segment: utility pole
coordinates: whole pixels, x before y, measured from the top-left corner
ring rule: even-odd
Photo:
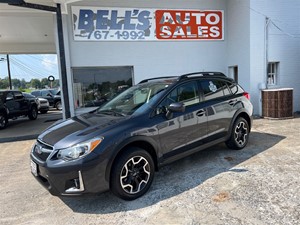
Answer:
[[[7,55],[7,62],[8,72],[8,76],[10,89],[11,91],[12,89],[11,74],[10,69],[10,65],[9,56],[7,53],[6,57]]]

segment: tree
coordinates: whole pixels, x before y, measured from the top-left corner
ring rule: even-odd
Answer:
[[[0,89],[9,89],[9,82],[8,77],[6,77],[3,79],[0,78]]]
[[[26,82],[24,78],[20,81],[20,88],[25,89],[26,89]]]
[[[40,89],[41,87],[41,81],[38,79],[31,79],[30,84],[31,82],[31,87],[36,89]]]
[[[12,87],[13,85],[14,89],[17,89],[21,87],[21,81],[18,79],[11,79]]]
[[[50,87],[50,84],[48,83],[50,83],[47,78],[43,78],[41,81],[41,84],[42,88],[46,88]]]

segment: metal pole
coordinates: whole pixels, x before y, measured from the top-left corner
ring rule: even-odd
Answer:
[[[7,55],[7,60],[8,74],[9,82],[10,90],[12,90],[11,74],[10,69],[10,63],[9,56],[7,53],[6,57]]]
[[[66,119],[71,117],[70,111],[70,107],[68,91],[68,86],[67,77],[66,66],[65,53],[64,44],[63,29],[62,18],[61,9],[61,5],[59,4],[57,4],[56,12],[57,24],[58,37],[59,47],[59,54],[61,69],[62,89],[64,103],[64,107],[65,117]]]

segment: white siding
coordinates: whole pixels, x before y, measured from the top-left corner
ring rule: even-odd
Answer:
[[[227,34],[227,50],[226,59],[224,58],[226,65],[228,71],[228,66],[238,66],[238,80],[239,82],[247,92],[250,92],[250,67],[249,63],[250,59],[250,25],[249,18],[250,20],[249,9],[249,1],[245,0],[244,1],[236,0],[228,0],[227,3],[227,9],[226,13],[227,17],[227,24],[226,28]]]
[[[258,113],[257,109],[260,107],[259,89],[258,88],[260,83],[266,83],[264,37],[265,18],[266,16],[270,18],[272,22],[268,26],[269,35],[268,36],[268,62],[280,62],[279,67],[279,73],[278,82],[276,87],[289,87],[294,88],[294,111],[300,111],[300,104],[299,100],[300,96],[300,78],[299,80],[300,62],[300,1],[288,0],[268,0],[264,1],[256,0],[250,0],[250,8],[251,6],[250,15],[251,26],[250,36],[251,40],[250,44],[251,48],[251,88],[252,100],[254,104],[255,112]],[[281,29],[281,31],[272,23],[274,23]]]
[[[185,73],[200,71],[220,71],[226,73],[226,68],[224,64],[224,58],[226,50],[226,41],[180,41],[126,42],[73,42],[71,20],[69,16],[69,37],[71,60],[71,66],[134,66],[134,72],[135,84],[143,79],[156,76],[175,75],[179,75]],[[209,9],[220,10],[225,10],[226,2],[222,0],[212,1],[198,0],[188,1],[174,0],[171,5],[169,1],[122,1],[95,1],[80,3],[80,2],[75,5],[91,5],[107,7],[123,7],[154,8],[163,8],[170,9],[174,8],[185,9],[200,9],[205,10]]]

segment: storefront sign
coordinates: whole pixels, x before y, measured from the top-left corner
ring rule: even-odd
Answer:
[[[72,10],[74,27],[74,41],[146,41],[169,40],[223,40],[223,10],[206,11],[186,10],[166,10],[144,9],[112,8],[86,7],[78,6],[72,6]]]

